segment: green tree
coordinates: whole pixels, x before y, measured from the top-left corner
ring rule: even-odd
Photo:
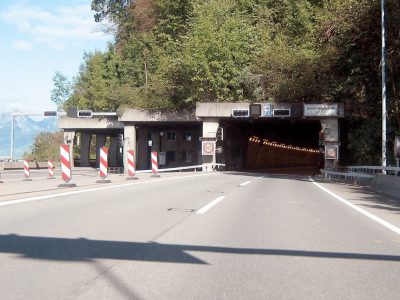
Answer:
[[[59,132],[50,133],[48,132],[41,132],[36,136],[30,153],[25,153],[24,156],[29,159],[39,161],[54,160],[59,161],[59,150],[60,146],[63,142],[63,132]]]
[[[54,86],[51,92],[51,101],[55,103],[58,107],[62,107],[63,105],[69,98],[71,96],[72,90],[71,84],[67,77],[60,72],[56,71],[53,77],[53,82]]]

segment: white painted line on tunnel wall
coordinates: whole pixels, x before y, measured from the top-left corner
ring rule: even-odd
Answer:
[[[252,181],[247,181],[245,182],[240,184],[241,187],[245,186],[251,182]]]
[[[206,212],[221,201],[226,197],[224,196],[219,196],[219,197],[215,199],[209,203],[198,210],[197,211],[196,213],[199,214],[204,214]]]
[[[388,222],[382,219],[363,209],[357,206],[332,192],[320,184],[316,182],[311,178],[310,177],[310,181],[319,188],[321,189],[330,195],[344,204],[352,208],[367,217],[382,225],[387,228],[400,235],[400,228],[395,226]]]
[[[120,184],[99,187],[73,191],[54,194],[25,198],[12,200],[0,202],[0,207],[2,207],[19,204],[31,202],[63,197],[64,196],[68,196],[87,193],[95,191],[115,189],[117,188],[137,185],[146,184],[155,184],[158,182],[168,181],[177,179],[190,178],[204,176],[215,175],[221,173],[208,173],[204,174],[196,175],[183,176],[168,178],[164,178],[155,180],[151,180],[139,182]]]

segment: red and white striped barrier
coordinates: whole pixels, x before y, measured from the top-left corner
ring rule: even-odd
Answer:
[[[24,167],[24,176],[26,180],[27,178],[27,181],[30,177],[30,171],[29,160],[27,159],[25,159],[23,163]]]
[[[134,156],[134,152],[133,150],[129,150],[127,153],[128,171],[128,176],[130,177],[134,177],[135,175],[135,165]]]
[[[51,160],[49,160],[47,161],[48,165],[48,175],[49,177],[47,178],[52,179],[54,178],[54,170],[53,161]]]
[[[104,179],[108,176],[108,148],[106,147],[101,147],[100,150],[100,176],[103,180]]]
[[[158,177],[159,177],[158,172],[158,165],[157,156],[157,152],[153,151],[155,152],[151,152],[151,157],[152,171],[153,175],[151,176]]]
[[[61,163],[62,179],[67,183],[71,180],[72,176],[71,172],[70,151],[69,146],[68,144],[64,144],[60,146],[60,159]]]

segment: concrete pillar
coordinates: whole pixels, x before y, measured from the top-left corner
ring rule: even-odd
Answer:
[[[135,154],[135,163],[137,160],[136,156],[137,158],[136,135],[136,129],[134,125],[125,125],[124,128],[124,136],[123,155],[123,159],[124,171],[126,174],[128,170],[127,153],[128,150],[133,150]]]
[[[83,167],[89,167],[90,165],[90,147],[92,134],[88,132],[81,132],[80,151],[80,166]]]
[[[107,136],[98,134],[96,136],[96,167],[97,169],[100,165],[100,148],[104,146],[105,146]]]
[[[151,151],[154,151],[159,152],[160,150],[160,131],[157,129],[152,129],[151,134],[151,140],[152,142]]]
[[[216,135],[219,125],[219,119],[217,118],[205,118],[203,122],[203,140],[216,141]],[[205,163],[216,163],[216,156],[215,154],[213,155],[203,155],[202,158],[202,162]]]
[[[69,145],[70,155],[70,159],[71,167],[74,167],[74,159],[73,147],[74,143],[75,131],[73,130],[64,130],[64,143]]]
[[[113,167],[117,167],[118,165],[118,149],[119,151],[118,142],[118,137],[114,136],[111,136],[110,139],[110,146],[108,160],[109,158],[109,166]]]
[[[336,145],[338,150],[337,152],[339,152],[340,139],[339,134],[339,123],[337,118],[325,118],[321,119],[321,126],[324,133],[324,142],[325,146],[333,146],[335,149]],[[324,168],[327,169],[334,169],[338,168],[339,164],[339,158],[340,160],[339,153],[338,154],[338,159],[325,159]]]

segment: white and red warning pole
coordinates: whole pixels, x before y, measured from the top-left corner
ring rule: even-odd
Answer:
[[[108,176],[108,148],[106,147],[101,147],[100,150],[100,176],[103,180],[104,179]]]
[[[27,159],[25,159],[23,163],[24,169],[24,174],[25,180],[30,180],[30,171],[29,160]]]
[[[158,175],[158,165],[157,156],[157,152],[153,151],[152,153],[151,151],[151,160],[153,177],[158,177],[161,175]]]
[[[54,169],[53,160],[49,160],[47,161],[48,165],[48,179],[54,179]]]
[[[67,183],[71,180],[72,176],[71,172],[70,151],[69,146],[68,144],[64,144],[60,146],[60,159],[61,163],[62,179]]]
[[[128,152],[127,150],[127,155],[128,169],[128,173],[129,179],[136,179],[138,178],[134,177],[135,175],[135,167],[134,152],[133,150],[129,150]]]

